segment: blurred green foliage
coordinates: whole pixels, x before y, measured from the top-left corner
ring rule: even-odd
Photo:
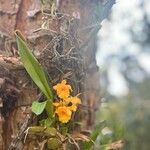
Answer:
[[[117,100],[113,100],[107,103],[102,103],[102,105],[100,110],[97,115],[98,120],[107,120],[108,124],[108,128],[112,131],[110,138],[113,141],[111,142],[121,139],[125,142],[123,150],[149,150],[150,146],[150,136],[149,132],[150,122],[150,112],[149,110],[150,102],[145,100],[136,101],[124,99],[121,99]],[[102,139],[101,141],[100,139],[101,144],[104,144]]]
[[[150,124],[150,91],[149,93],[150,85],[150,67],[149,63],[150,57],[150,12],[149,14],[150,3],[148,0],[144,0],[138,1],[134,0],[128,5],[128,1],[123,1],[116,4],[113,15],[109,16],[109,22],[103,25],[104,34],[105,32],[104,38],[101,33],[100,42],[100,51],[99,56],[97,60],[104,60],[100,63],[100,67],[103,69],[101,73],[101,78],[102,94],[105,98],[107,102],[103,103],[97,115],[97,120],[107,120],[108,124],[108,128],[112,131],[112,141],[123,139],[125,143],[123,150],[150,150],[150,136],[149,132]],[[113,93],[111,89],[115,88],[116,84],[119,84],[116,91],[122,89],[123,92],[123,87],[121,83],[121,79],[118,78],[120,75],[125,84],[124,84],[128,91],[124,90],[125,91],[123,95],[119,95],[119,92]],[[112,24],[112,28],[110,31],[107,24]],[[121,34],[117,34],[117,38],[114,38],[116,34],[116,31]],[[108,41],[112,41],[110,45],[108,47]],[[124,9],[121,9],[121,3]],[[129,38],[127,41],[125,40],[128,36]],[[121,38],[123,40],[121,43]],[[115,77],[116,81],[114,83]]]

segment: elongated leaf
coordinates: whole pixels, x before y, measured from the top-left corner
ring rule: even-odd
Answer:
[[[97,138],[100,134],[102,129],[106,126],[106,122],[104,121],[103,121],[98,124],[96,126],[93,130],[90,136],[91,141],[87,142],[84,143],[84,147],[83,150],[91,150],[92,147],[94,143],[92,142],[95,142]]]
[[[51,118],[53,117],[53,106],[52,101],[48,100],[47,101],[45,108],[48,116]]]
[[[47,101],[41,102],[34,101],[32,104],[32,113],[33,111],[36,115],[40,115],[44,110],[46,106]]]
[[[19,31],[16,31],[15,34],[17,41],[17,45],[19,50],[19,54],[21,58],[21,60],[26,70],[31,77],[32,79],[41,90],[46,96],[48,99],[52,99],[52,93],[48,83],[46,79],[45,74],[42,68],[42,67],[34,56],[31,52],[27,45],[26,44],[26,43],[23,37]]]

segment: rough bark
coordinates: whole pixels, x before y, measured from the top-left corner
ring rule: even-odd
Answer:
[[[30,106],[33,100],[37,98],[39,92],[23,68],[18,59],[18,55],[16,45],[13,37],[12,39],[14,30],[19,29],[26,37],[34,53],[47,71],[50,77],[50,82],[54,84],[64,78],[65,78],[73,85],[73,89],[76,89],[74,93],[82,93],[82,103],[80,114],[75,114],[75,119],[81,121],[82,125],[79,130],[90,129],[94,123],[95,115],[95,111],[99,105],[100,101],[99,73],[95,58],[96,48],[96,37],[100,27],[97,25],[96,6],[100,4],[104,4],[106,3],[99,0],[62,0],[58,1],[57,6],[58,12],[62,14],[53,17],[49,23],[49,30],[36,30],[41,27],[42,21],[41,8],[40,1],[36,0],[0,0],[0,75],[0,108],[1,112],[0,119],[0,146],[4,150],[9,148],[12,149],[33,149],[33,144],[23,144],[22,139],[24,135],[23,133],[26,128],[31,122],[31,113]],[[20,136],[20,139],[16,138]]]

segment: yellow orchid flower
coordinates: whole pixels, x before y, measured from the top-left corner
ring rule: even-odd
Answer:
[[[55,112],[58,116],[59,121],[63,123],[67,123],[71,118],[72,113],[70,109],[68,107],[64,106],[61,106],[55,109],[57,110]]]
[[[70,102],[74,105],[81,104],[81,102],[80,97],[79,99],[76,95],[75,97],[70,97],[66,99],[66,102],[70,103],[68,102]]]
[[[58,85],[53,86],[54,90],[56,90],[58,97],[64,99],[68,98],[70,95],[70,91],[71,93],[72,89],[70,85],[66,84],[66,80],[61,81],[63,82],[56,84]]]

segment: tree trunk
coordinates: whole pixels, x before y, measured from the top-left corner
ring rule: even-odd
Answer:
[[[75,116],[75,119],[80,121],[82,125],[74,130],[83,130],[90,129],[94,123],[95,113],[100,103],[99,73],[95,58],[97,37],[97,33],[101,27],[97,23],[97,21],[101,21],[103,18],[102,14],[97,14],[98,6],[106,6],[111,1],[107,0],[106,1],[98,0],[60,0],[54,3],[58,13],[53,15],[53,11],[52,1],[43,6],[43,11],[47,14],[42,15],[41,8],[41,2],[37,0],[0,0],[0,108],[1,112],[0,117],[0,146],[2,150],[13,149],[33,149],[34,145],[29,143],[25,144],[23,142],[24,134],[24,130],[32,123],[30,106],[33,100],[37,99],[39,91],[29,77],[20,63],[18,58],[18,54],[15,41],[13,38],[13,32],[17,29],[21,31],[26,37],[31,48],[32,48],[33,52],[48,72],[52,85],[65,78],[73,87],[75,93],[81,93],[82,97],[82,104],[79,111]],[[43,22],[48,23],[43,25],[43,26],[47,25],[45,29],[40,29]],[[49,12],[51,7],[51,13]],[[99,15],[102,17],[99,19]]]

